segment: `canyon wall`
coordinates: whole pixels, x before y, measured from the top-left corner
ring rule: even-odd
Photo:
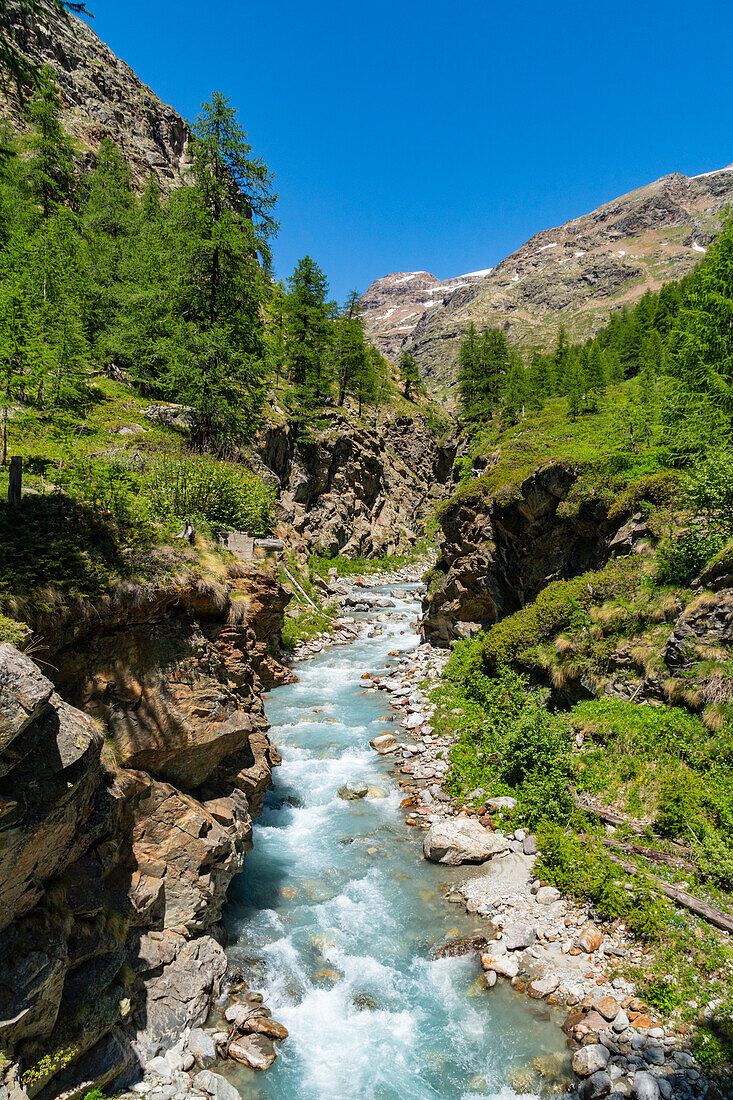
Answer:
[[[303,551],[366,557],[408,550],[424,532],[424,518],[441,497],[450,478],[457,445],[449,439],[440,444],[422,416],[400,416],[373,428],[353,423],[339,413],[330,414],[328,427],[303,434],[293,422],[269,427],[259,434],[257,452],[266,470],[277,479],[282,524]]]
[[[260,690],[289,676],[272,655],[289,595],[270,572],[242,568],[230,582],[193,581],[182,587],[136,588],[96,613],[68,620],[52,639],[44,668],[6,643],[0,646],[0,928],[4,948],[0,970],[0,1091],[4,1097],[70,1098],[120,1078],[174,1040],[186,1025],[202,1024],[227,968],[219,922],[228,886],[251,846],[252,818],[258,813],[278,756],[268,739]]]

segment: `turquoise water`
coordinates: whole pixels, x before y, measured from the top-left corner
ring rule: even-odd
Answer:
[[[391,713],[385,693],[368,692],[361,673],[385,668],[389,650],[407,651],[419,643],[413,627],[419,606],[407,589],[383,635],[331,650],[297,666],[299,682],[275,690],[266,703],[273,738],[284,758],[255,829],[255,847],[231,888],[226,914],[230,956],[290,1033],[273,1068],[261,1075],[229,1062],[226,1073],[247,1100],[482,1100],[512,1097],[511,1072],[526,1071],[535,1055],[559,1055],[565,1047],[555,1016],[500,985],[487,992],[477,956],[431,960],[431,949],[451,937],[483,931],[475,919],[442,898],[440,886],[467,872],[439,867],[421,859],[422,830],[406,826],[392,765],[369,749],[369,739],[390,726],[383,718]],[[337,797],[338,786],[361,779],[375,790],[365,800],[348,802]]]

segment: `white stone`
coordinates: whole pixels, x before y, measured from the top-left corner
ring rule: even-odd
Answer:
[[[454,866],[466,863],[479,863],[508,850],[510,846],[509,842],[503,835],[494,833],[480,825],[477,821],[467,818],[446,819],[433,825],[425,836],[423,848],[425,857],[432,861]]]
[[[600,1044],[592,1044],[581,1048],[572,1055],[572,1067],[575,1073],[582,1077],[586,1077],[605,1069],[609,1061],[610,1055],[608,1050]]]

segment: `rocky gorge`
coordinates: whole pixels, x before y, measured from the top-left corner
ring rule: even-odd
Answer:
[[[269,572],[243,568],[230,580],[119,593],[104,609],[46,635],[44,670],[9,644],[2,645],[2,863],[0,913],[4,949],[0,975],[4,1096],[74,1097],[133,1072],[188,1028],[204,1022],[227,968],[218,925],[227,888],[251,846],[252,819],[258,813],[278,755],[268,739],[261,689],[291,675],[270,657],[289,595]]]

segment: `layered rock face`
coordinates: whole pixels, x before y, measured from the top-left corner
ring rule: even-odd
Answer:
[[[537,469],[511,492],[491,499],[457,500],[441,517],[443,540],[423,607],[422,634],[435,646],[486,628],[533,600],[550,581],[574,576],[599,565],[608,555],[609,527],[605,505],[593,497],[572,508],[561,508],[577,479],[577,472],[565,463],[554,463]]]
[[[475,272],[442,281],[427,271],[393,273],[374,281],[360,298],[366,334],[387,359],[396,363],[401,349],[425,312],[445,303],[456,290],[489,274],[488,270]]]
[[[399,319],[405,347],[415,355],[424,376],[440,384],[453,381],[458,345],[471,321],[479,328],[502,325],[510,340],[521,345],[523,350],[546,350],[554,344],[561,322],[573,339],[585,339],[604,325],[615,308],[636,303],[645,292],[692,270],[719,229],[721,214],[733,198],[733,166],[699,177],[671,174],[612,201],[558,228],[542,231],[484,275],[442,297],[439,305]],[[398,308],[387,318],[387,309],[400,306],[398,299],[378,311],[383,326],[400,317]],[[364,296],[378,302],[379,279]],[[375,342],[392,336],[386,330],[376,332]]]
[[[178,185],[187,167],[188,130],[185,122],[177,112],[164,104],[136,75],[130,67],[115,56],[84,21],[71,14],[65,19],[49,8],[39,19],[11,5],[15,39],[22,52],[37,66],[49,65],[56,75],[64,107],[62,118],[64,128],[74,138],[83,160],[92,161],[102,139],[108,136],[116,143],[130,168],[133,185],[139,190],[143,189],[152,171],[165,192]],[[24,129],[20,106],[10,90],[0,90],[3,113],[17,129]]]
[[[269,743],[258,674],[270,634],[277,632],[288,595],[269,574],[252,571],[223,593],[198,589],[160,593],[119,606],[105,621],[90,621],[52,655],[54,684],[31,660],[8,645],[0,645],[0,928],[4,948],[0,965],[0,1037],[9,1096],[74,1097],[114,1079],[173,1040],[185,1026],[203,1023],[227,967],[218,926],[227,889],[251,845],[251,825],[279,758]]]
[[[422,523],[431,500],[439,496],[451,472],[455,446],[449,442],[441,447],[421,417],[402,417],[387,422],[378,429],[354,426],[339,414],[333,414],[329,428],[303,437],[295,424],[267,428],[258,439],[258,452],[266,467],[279,481],[282,522],[293,531],[306,551],[363,556],[391,553],[398,549],[408,549],[422,532]]]

